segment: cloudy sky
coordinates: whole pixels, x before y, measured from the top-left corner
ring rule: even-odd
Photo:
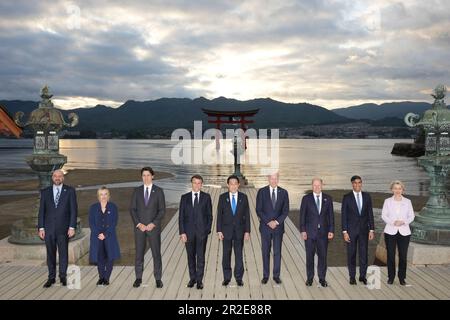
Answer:
[[[119,1],[55,1],[1,0],[0,5],[0,99],[23,99],[38,100],[39,90],[45,84],[49,85],[59,105],[66,108],[102,104],[117,106],[129,99],[147,100],[165,97],[214,98],[220,96],[239,99],[267,97],[287,102],[307,102],[321,105],[329,109],[367,102],[377,103],[400,100],[432,101],[429,92],[439,83],[450,84],[450,1],[442,0],[379,1],[287,0],[216,1],[204,0],[165,0]]]

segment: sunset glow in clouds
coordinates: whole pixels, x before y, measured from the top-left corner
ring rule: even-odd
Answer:
[[[439,83],[450,84],[450,1],[255,1],[94,1],[19,1],[0,2],[0,99],[38,100],[41,86],[48,84],[55,95],[55,103],[67,108],[92,106],[98,103],[116,107],[128,99],[147,100],[165,97],[214,98],[220,96],[239,99],[266,97],[287,102],[308,102],[330,108],[349,106],[361,103],[407,100],[427,101],[429,92]]]

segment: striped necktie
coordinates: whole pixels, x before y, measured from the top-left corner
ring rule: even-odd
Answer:
[[[57,192],[54,200],[55,202],[55,208],[59,207],[58,206],[59,201],[60,197],[60,188],[57,187]]]

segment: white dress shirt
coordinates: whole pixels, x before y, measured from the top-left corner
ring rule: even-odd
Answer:
[[[192,192],[192,204],[194,207],[195,198],[195,194],[197,194],[198,201],[200,202],[200,191],[197,192],[193,191]]]
[[[151,196],[152,186],[154,184],[149,184],[151,185],[146,186],[148,185],[144,185],[144,198],[145,200],[145,195],[147,187],[148,187],[149,201]]]
[[[277,187],[273,188],[269,185],[270,191],[270,198],[272,201],[272,193],[274,189],[275,193],[275,201],[277,201],[277,195],[278,197],[277,191],[278,191]],[[279,225],[279,222],[276,220],[274,220],[277,225]]]
[[[275,192],[275,200],[277,200],[277,195],[278,197],[277,192],[277,187],[273,188],[270,186],[269,185],[270,191],[270,199],[272,200],[273,189]]]
[[[386,234],[393,235],[397,234],[397,232],[404,236],[410,235],[411,231],[409,225],[413,221],[415,216],[411,201],[403,196],[400,201],[396,201],[393,196],[384,201],[382,212],[382,218],[386,225],[384,231]],[[400,226],[395,226],[394,224],[396,220],[400,220],[404,222],[404,224]]]
[[[238,202],[238,192],[234,193],[234,194],[230,192],[229,193],[230,207],[232,203],[233,194],[236,202],[236,206]]]
[[[358,205],[358,201],[357,196],[359,193],[359,198],[361,207],[361,211],[363,207],[363,199],[361,190],[360,192],[357,192],[353,191],[354,197],[355,197],[355,201]]]
[[[319,196],[319,215],[321,211],[322,201],[322,192],[319,194],[317,194],[313,192],[314,200],[315,205],[317,201],[317,196]]]
[[[55,204],[56,202],[56,196],[58,193],[59,190],[59,198],[61,198],[62,186],[63,185],[53,185],[53,194]]]

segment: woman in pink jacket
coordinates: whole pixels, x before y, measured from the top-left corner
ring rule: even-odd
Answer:
[[[388,284],[393,284],[396,270],[395,264],[396,248],[398,247],[399,256],[398,277],[401,285],[406,285],[405,278],[406,280],[407,254],[411,232],[409,225],[414,219],[414,212],[411,201],[403,196],[403,193],[405,189],[404,184],[400,181],[393,181],[390,186],[393,196],[385,200],[382,211],[382,218],[386,225],[384,231],[387,254],[388,280]]]

